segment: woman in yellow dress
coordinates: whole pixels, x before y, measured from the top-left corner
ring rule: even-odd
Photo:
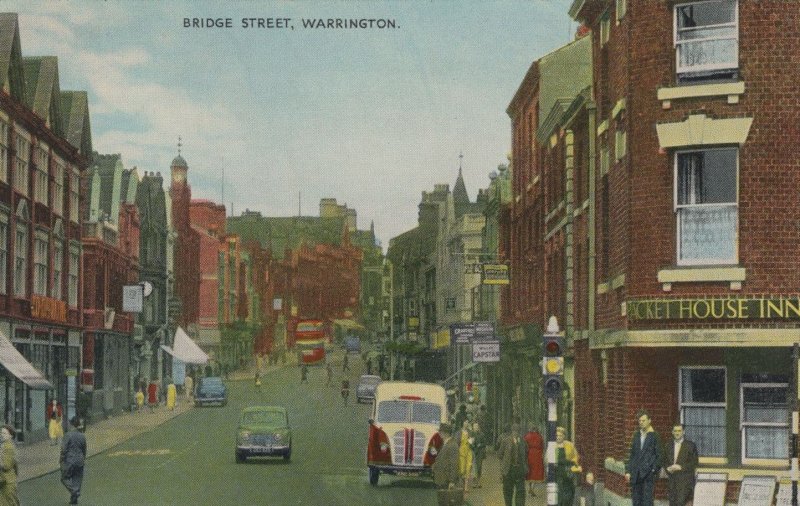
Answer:
[[[48,431],[52,446],[59,446],[64,435],[62,421],[63,412],[62,407],[57,401],[56,399],[52,399],[51,403],[48,407],[47,411],[48,423]]]
[[[167,388],[167,398],[166,402],[167,404],[167,408],[173,411],[176,405],[176,401],[177,393],[175,384],[171,381]]]
[[[471,442],[472,438],[468,428],[469,423],[466,419],[461,426],[459,433],[459,473],[464,482],[464,492],[468,491],[469,481],[472,465],[472,449]]]

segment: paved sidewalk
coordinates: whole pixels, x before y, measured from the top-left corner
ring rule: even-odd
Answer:
[[[492,449],[487,449],[487,455],[483,462],[481,488],[470,487],[465,497],[467,506],[505,506],[502,488],[502,478],[500,472],[500,463],[495,453]],[[544,484],[537,484],[535,489],[536,497],[526,494],[526,506],[544,506],[546,502],[545,489]]]
[[[153,413],[145,406],[141,412],[128,412],[92,423],[86,427],[85,433],[87,440],[87,457],[95,455],[114,447],[140,434],[145,433],[192,408],[192,403],[188,402],[180,397],[175,410],[168,410],[164,405],[160,405]],[[17,482],[21,482],[53,472],[59,469],[60,446],[52,446],[49,440],[18,446],[17,451],[19,473]]]

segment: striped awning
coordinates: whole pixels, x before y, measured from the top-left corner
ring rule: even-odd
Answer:
[[[29,362],[24,357],[13,345],[9,339],[0,332],[0,363],[7,371],[33,389],[44,390],[53,389],[53,385],[47,380],[43,373],[38,370]]]

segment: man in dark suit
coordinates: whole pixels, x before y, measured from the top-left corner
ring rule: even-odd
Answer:
[[[653,506],[655,482],[658,477],[663,460],[663,451],[659,436],[652,427],[651,420],[648,413],[641,410],[638,414],[639,429],[634,432],[631,445],[630,456],[626,468],[625,480],[631,484],[632,492],[632,506]]]
[[[675,424],[672,431],[673,441],[667,448],[663,465],[668,475],[668,493],[670,506],[684,506],[692,497],[695,484],[695,473],[699,460],[696,445],[691,441],[684,438],[684,430],[682,424]]]
[[[511,431],[502,437],[497,455],[500,461],[505,506],[512,506],[512,499],[515,506],[525,506],[525,478],[528,472],[527,457],[527,444],[521,436],[519,419],[515,419],[511,427]]]

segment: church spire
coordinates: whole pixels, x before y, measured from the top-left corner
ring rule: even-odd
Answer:
[[[463,177],[463,170],[462,166],[463,156],[463,151],[459,156],[459,170],[457,179],[454,186],[453,193],[453,198],[455,203],[458,209],[460,204],[469,204],[470,200],[466,189]]]

